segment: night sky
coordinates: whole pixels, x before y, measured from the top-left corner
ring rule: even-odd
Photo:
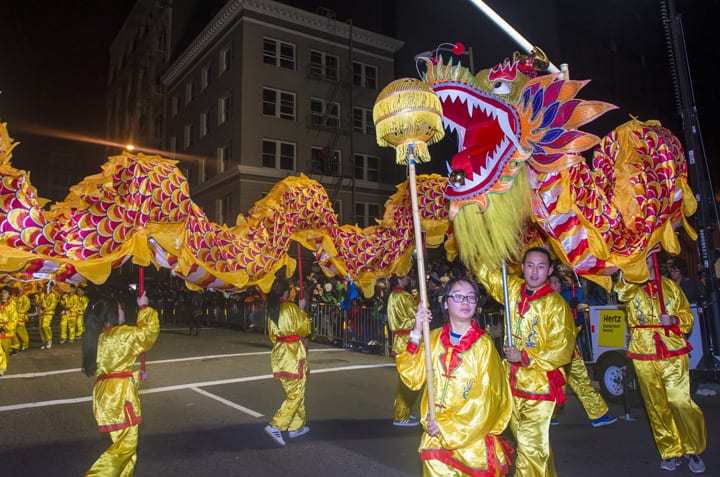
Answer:
[[[13,165],[20,169],[32,169],[51,148],[76,149],[78,155],[97,158],[97,167],[105,161],[101,147],[83,148],[75,142],[62,141],[31,133],[41,128],[103,138],[105,121],[104,90],[106,84],[109,46],[133,4],[134,0],[67,0],[63,1],[26,0],[3,3],[0,32],[0,120],[8,122],[11,136],[23,144],[14,150]],[[534,43],[543,46],[556,64],[568,61],[574,79],[592,79],[591,84],[580,94],[582,98],[603,100],[617,104],[621,108],[590,128],[599,135],[628,119],[628,114],[637,114],[643,119],[658,118],[684,141],[681,121],[677,114],[657,0],[609,0],[602,2],[557,1],[554,15],[538,15],[536,10],[546,3],[532,0],[487,0],[489,4]],[[406,42],[398,60],[399,76],[415,76],[412,59],[417,52],[434,48],[441,41],[462,41],[475,48],[476,70],[498,62],[518,48],[481,15],[470,2],[464,0],[424,1],[396,0],[395,19],[399,27],[389,28],[388,2],[368,1],[289,1],[285,3],[310,9],[322,4],[336,8],[340,22],[353,17],[353,25],[382,29]],[[716,113],[720,105],[714,72],[720,56],[711,35],[720,16],[720,0],[676,0],[677,8],[683,15],[695,83],[695,92],[710,163],[717,162],[718,141]],[[555,15],[558,19],[553,26],[542,21]],[[381,7],[386,13],[383,19],[372,13]]]

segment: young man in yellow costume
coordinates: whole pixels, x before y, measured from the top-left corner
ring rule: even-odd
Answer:
[[[511,365],[510,380],[514,406],[510,426],[517,444],[517,455],[515,466],[515,477],[553,477],[557,476],[549,436],[549,429],[555,406],[566,400],[562,385],[566,384],[563,367],[571,361],[575,345],[576,333],[573,316],[568,304],[549,284],[548,277],[553,271],[549,252],[542,247],[528,249],[523,258],[521,267],[524,279],[508,276],[508,290],[512,344],[505,347],[505,356]],[[478,279],[493,298],[500,303],[504,303],[502,274],[498,271],[492,271],[482,263],[478,263],[475,272]]]
[[[58,297],[54,291],[52,286],[48,285],[46,288],[36,295],[36,299],[40,310],[40,335],[42,343],[41,349],[50,349],[52,346],[52,340],[53,336],[52,331],[52,322],[58,302]]]
[[[11,347],[13,353],[26,350],[29,346],[29,337],[26,326],[28,319],[27,315],[31,306],[31,302],[28,294],[24,292],[22,284],[15,289],[15,293],[11,296],[11,300],[14,301],[17,315],[17,323],[14,336]]]
[[[82,337],[84,333],[84,323],[83,316],[86,309],[89,303],[89,299],[85,292],[84,288],[78,287],[76,291],[78,299],[77,307],[74,311],[76,316],[76,338],[78,339]]]
[[[399,277],[394,277],[390,279],[391,292],[388,298],[386,310],[388,326],[393,333],[392,351],[397,355],[406,349],[410,332],[416,327],[415,316],[417,312],[418,302],[407,290],[410,278],[406,275]],[[412,427],[421,424],[415,416],[411,415],[411,411],[421,391],[411,389],[399,378],[394,402],[393,421],[394,426]]]
[[[645,260],[649,270],[649,281],[642,283],[632,283],[621,280],[616,283],[615,287],[619,300],[625,303],[630,337],[627,354],[632,360],[650,423],[655,442],[662,459],[660,469],[671,471],[682,465],[682,456],[687,457],[690,470],[695,473],[705,472],[705,465],[699,454],[704,452],[706,445],[706,424],[702,410],[693,402],[690,392],[689,367],[689,353],[691,348],[685,336],[692,330],[694,318],[687,299],[677,284],[669,278],[661,277],[661,290],[658,290],[652,255]]]
[[[74,286],[72,286],[69,291],[62,295],[60,301],[62,308],[61,314],[60,333],[61,343],[70,342],[68,343],[73,343],[75,339],[78,313],[80,303]]]
[[[274,377],[280,380],[287,397],[264,430],[277,443],[284,446],[285,442],[282,436],[282,431],[288,431],[289,438],[296,438],[306,434],[310,430],[306,423],[305,395],[307,378],[309,371],[307,360],[307,350],[304,338],[310,334],[311,322],[304,310],[306,306],[306,299],[299,299],[299,305],[289,301],[289,283],[281,279],[276,279],[267,298],[268,333],[273,346],[271,354],[271,365]]]
[[[142,420],[138,389],[143,370],[134,370],[136,359],[153,346],[159,336],[160,328],[157,311],[147,306],[148,297],[144,294],[136,300],[140,309],[135,326],[124,325],[124,313],[119,303],[111,299],[101,299],[95,302],[87,316],[86,328],[87,332],[83,344],[83,373],[96,378],[93,390],[93,412],[100,431],[109,433],[112,443],[87,472],[85,476],[102,477],[119,476],[128,477],[133,475],[137,459],[138,427]]]
[[[420,455],[423,465],[423,475],[442,477],[453,476],[494,477],[507,474],[510,466],[510,447],[499,437],[509,422],[512,411],[511,392],[504,367],[491,337],[478,326],[475,317],[479,295],[477,285],[469,279],[462,278],[451,281],[442,297],[441,307],[447,320],[443,327],[430,331],[430,350],[433,366],[433,386],[436,402],[429,404],[426,391],[421,402],[424,429],[419,448]],[[432,321],[432,313],[428,308],[420,306],[416,313],[416,323],[406,347],[396,358],[397,369],[404,383],[412,389],[421,390],[426,380],[426,349],[422,342],[423,323]],[[430,405],[434,405],[435,419],[431,420],[426,415]]]
[[[12,289],[8,286],[4,286],[0,291],[0,376],[4,375],[5,371],[7,370],[9,358],[11,354],[11,347],[12,341],[15,335],[15,329],[18,320],[14,302],[11,298]]]

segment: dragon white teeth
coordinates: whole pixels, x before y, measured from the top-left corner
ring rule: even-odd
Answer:
[[[468,115],[471,119],[473,115],[474,105],[472,101],[468,100],[467,103],[467,104]]]

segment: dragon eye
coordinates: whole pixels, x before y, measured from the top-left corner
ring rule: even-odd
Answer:
[[[498,81],[494,83],[492,93],[496,95],[506,95],[510,94],[511,90],[510,85],[507,83],[502,81]]]

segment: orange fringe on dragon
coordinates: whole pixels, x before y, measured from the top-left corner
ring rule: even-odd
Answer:
[[[427,69],[423,78],[441,99],[445,128],[458,133],[458,151],[449,164],[450,179],[435,175],[417,176],[419,214],[429,247],[445,244],[451,259],[457,251],[469,267],[480,257],[491,264],[517,260],[525,246],[541,242],[549,244],[561,260],[579,273],[607,286],[610,274],[622,269],[630,281],[642,281],[648,276],[642,257],[659,245],[671,253],[680,252],[675,230],[681,224],[694,239],[694,232],[685,219],[697,208],[687,181],[687,168],[679,141],[656,122],[629,121],[602,139],[589,168],[580,153],[598,144],[599,138],[577,129],[614,107],[606,103],[586,101],[575,98],[586,82],[561,79],[561,74],[538,76],[543,58],[520,55],[474,75],[464,67],[437,56],[423,59]],[[190,197],[187,181],[171,159],[127,153],[110,158],[100,172],[73,187],[65,200],[45,210],[26,174],[9,163],[14,145],[2,123],[0,137],[0,270],[23,280],[53,280],[74,283],[86,280],[102,284],[113,269],[131,259],[137,264],[169,268],[192,288],[241,289],[256,285],[267,290],[282,266],[292,275],[296,261],[288,255],[292,240],[311,250],[327,275],[350,276],[369,296],[376,278],[409,271],[414,243],[410,196],[406,180],[389,200],[379,225],[363,228],[339,224],[323,186],[303,175],[282,180],[232,227],[211,223]]]

